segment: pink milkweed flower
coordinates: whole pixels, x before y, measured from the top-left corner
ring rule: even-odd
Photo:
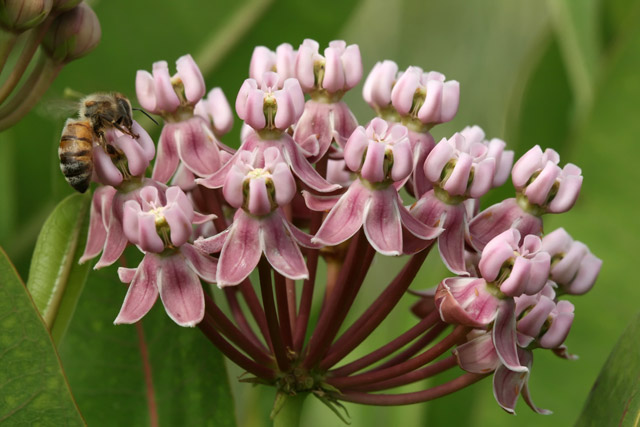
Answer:
[[[386,60],[382,62],[377,62],[367,77],[364,84],[362,93],[364,99],[376,112],[379,117],[389,121],[400,122],[400,116],[391,104],[391,95],[393,87],[397,81],[398,66],[394,61]]]
[[[201,99],[194,107],[194,114],[203,118],[209,123],[216,138],[220,138],[229,132],[233,125],[233,113],[226,97],[221,89],[216,87],[209,91],[206,98]]]
[[[299,120],[304,108],[304,96],[297,80],[292,78],[286,79],[282,85],[282,89],[278,89],[279,75],[273,72],[265,72],[259,85],[255,79],[246,79],[239,91],[235,104],[237,115],[256,131],[284,131]]]
[[[151,137],[134,119],[131,131],[139,137],[137,139],[116,129],[110,129],[105,134],[106,150],[94,142],[93,156],[94,172],[93,180],[102,184],[117,187],[133,177],[139,177],[143,175],[155,155],[155,147]]]
[[[389,126],[383,119],[375,118],[365,130],[362,126],[357,128],[347,142],[344,152],[344,157],[347,167],[359,176],[339,199],[320,198],[303,192],[310,210],[331,210],[312,241],[332,246],[344,242],[352,236],[362,227],[371,245],[379,252],[386,255],[398,255],[402,253],[403,239],[408,240],[416,239],[431,240],[440,234],[441,228],[427,226],[414,219],[401,203],[395,185],[401,186],[411,173],[412,167],[412,155],[406,127],[398,125]]]
[[[347,104],[341,101],[343,94],[358,84],[362,76],[362,63],[358,45],[347,46],[345,42],[340,40],[330,42],[324,53],[324,57],[318,53],[319,45],[314,40],[306,39],[299,49],[295,67],[296,75],[304,92],[311,94],[311,99],[306,102],[303,115],[295,126],[294,140],[303,146],[308,144],[307,140],[312,138],[317,140],[319,145],[318,153],[310,157],[310,162],[314,163],[326,154],[334,140],[342,149],[351,134],[357,126],[357,121]]]
[[[362,77],[362,64],[360,52],[358,45],[346,45],[346,41],[338,40],[332,41],[324,51],[324,56],[319,54],[319,45],[315,40],[305,39],[298,49],[295,67],[295,73],[304,93],[319,91],[331,95],[344,93],[358,84]]]
[[[589,291],[593,286],[602,266],[602,260],[593,255],[585,244],[578,241],[574,241],[571,237],[562,227],[542,237],[542,249],[548,252],[551,256],[551,273],[550,278],[558,285],[560,292],[573,295],[581,295]]]
[[[572,164],[567,164],[562,170],[558,165],[560,156],[554,150],[548,149],[543,152],[541,148],[536,145],[521,157],[512,168],[512,179],[516,192],[516,198],[506,200],[488,208],[476,216],[469,224],[470,234],[469,243],[480,251],[488,241],[505,230],[513,227],[518,229],[523,237],[529,234],[541,235],[542,229],[542,221],[540,216],[546,213],[561,213],[571,209],[579,194],[583,179],[580,168]]]
[[[94,268],[99,269],[112,264],[121,256],[129,242],[123,231],[123,215],[125,203],[130,200],[140,201],[140,193],[143,188],[150,186],[156,187],[159,191],[159,196],[162,201],[166,186],[151,179],[143,178],[138,182],[131,181],[129,185],[116,188],[106,185],[99,187],[93,194],[87,243],[83,254],[78,263],[83,263],[103,253]]]
[[[139,247],[146,254],[137,268],[119,268],[118,273],[122,282],[131,283],[120,311],[114,324],[135,323],[151,309],[159,294],[167,313],[178,325],[193,327],[203,319],[205,307],[204,296],[199,277],[214,284],[217,260],[200,252],[187,242],[191,235],[193,221],[208,221],[212,216],[196,216],[186,195],[177,187],[170,187],[166,192],[166,197],[162,197],[155,187],[144,187],[140,192],[139,201],[130,200],[125,203],[124,212],[124,232],[128,239]]]
[[[286,131],[300,116],[304,107],[304,96],[301,91],[298,82],[294,79],[287,79],[284,84],[284,88],[280,90],[274,89],[279,77],[276,73],[268,72],[263,76],[262,89],[258,89],[256,80],[247,79],[240,90],[236,102],[236,112],[254,129],[246,134],[239,149],[229,161],[216,172],[204,179],[199,179],[198,183],[209,188],[219,188],[223,186],[227,175],[239,159],[240,153],[257,151],[255,167],[262,167],[264,162],[263,153],[270,147],[276,147],[284,160],[298,178],[309,187],[317,191],[324,192],[336,190],[341,187],[330,183],[320,176],[305,157],[310,155],[317,154],[318,147],[317,142],[311,152],[305,152]]]
[[[208,253],[220,253],[217,271],[217,282],[219,287],[235,285],[243,281],[257,265],[263,253],[274,269],[284,276],[296,280],[308,277],[308,271],[302,255],[299,246],[314,247],[311,243],[311,236],[299,230],[286,219],[280,208],[290,203],[296,192],[296,184],[288,165],[284,162],[278,148],[270,147],[264,150],[264,162],[259,161],[259,152],[240,152],[236,162],[228,172],[223,187],[223,194],[228,203],[237,210],[232,224],[228,229],[210,238],[196,240],[195,246]]]
[[[257,81],[259,86],[262,84],[262,80],[264,73],[272,71],[277,73],[279,77],[277,87],[282,88],[285,80],[289,78],[295,78],[295,66],[297,53],[289,43],[283,43],[278,46],[275,52],[264,46],[256,46],[252,54],[249,70],[249,77]]]
[[[465,264],[465,240],[468,233],[468,224],[469,216],[464,203],[468,198],[476,199],[484,195],[493,186],[496,179],[496,164],[504,162],[502,146],[498,140],[484,141],[484,134],[479,127],[467,128],[448,139],[442,139],[428,155],[423,165],[424,177],[435,187],[422,195],[411,209],[412,215],[420,221],[428,225],[433,225],[446,212],[445,231],[438,238],[438,246],[443,261],[452,272],[462,275],[468,275]],[[410,253],[422,248],[405,246],[405,252]]]
[[[528,386],[528,382],[533,361],[533,352],[518,348],[518,358],[527,371],[513,371],[502,363],[496,350],[490,333],[484,333],[478,334],[478,330],[470,333],[476,337],[457,347],[453,352],[457,359],[460,367],[468,372],[482,374],[494,372],[493,383],[494,396],[498,404],[508,413],[515,414],[515,405],[520,394],[529,407],[537,413],[547,415],[552,413],[548,410],[539,408],[533,403]]]
[[[510,174],[514,158],[514,152],[511,150],[505,150],[506,144],[503,140],[497,138],[493,138],[489,141],[485,139],[485,132],[479,126],[475,125],[466,127],[460,132],[468,143],[472,145],[477,143],[481,143],[487,147],[487,152],[486,157],[490,157],[495,159],[495,172],[492,184],[492,188],[502,186],[507,180]]]
[[[458,110],[460,89],[457,81],[445,81],[445,76],[437,71],[423,72],[422,68],[412,66],[399,76],[391,92],[391,102],[396,111],[402,116],[408,116],[430,127],[436,124],[447,122],[454,118]]]
[[[551,285],[552,281],[548,283],[537,295],[523,295],[515,299],[516,307],[518,342],[519,346],[525,348],[535,341],[535,346],[550,349],[560,349],[569,333],[574,319],[574,305],[570,302],[565,300],[557,301],[555,297],[555,293]]]
[[[178,72],[173,76],[169,75],[168,65],[166,61],[160,61],[153,64],[153,74],[143,70],[139,70],[136,77],[136,92],[140,105],[149,112],[160,115],[166,120],[158,143],[158,151],[152,178],[163,183],[168,181],[175,172],[180,160],[197,176],[208,176],[221,167],[220,152],[222,146],[209,128],[208,121],[194,113],[195,106],[203,97],[205,93],[204,79],[196,63],[189,54],[179,58],[176,62]],[[222,102],[219,98],[216,102]]]

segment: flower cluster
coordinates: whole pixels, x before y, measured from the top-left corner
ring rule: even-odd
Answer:
[[[145,254],[137,268],[119,268],[119,278],[130,286],[115,323],[134,323],[144,317],[159,295],[168,315],[181,326],[198,326],[218,348],[261,383],[274,385],[282,397],[310,392],[333,407],[344,401],[383,405],[422,402],[448,394],[493,373],[495,398],[506,411],[513,412],[519,393],[535,411],[527,385],[535,348],[550,349],[562,357],[571,358],[564,344],[574,317],[574,305],[562,297],[587,293],[599,273],[601,261],[562,228],[545,235],[542,230],[542,214],[566,212],[574,205],[582,184],[581,169],[569,163],[561,170],[557,152],[534,147],[517,161],[501,139],[487,139],[481,127],[469,126],[436,144],[430,131],[438,124],[453,120],[459,106],[459,83],[413,66],[400,73],[394,61],[377,62],[364,83],[363,96],[378,116],[360,126],[342,97],[360,83],[363,73],[359,47],[333,40],[322,54],[316,41],[306,39],[297,50],[285,43],[273,51],[260,45],[253,53],[248,76],[235,98],[235,111],[243,122],[240,146],[236,151],[221,142],[233,124],[232,108],[219,87],[207,92],[201,72],[189,54],[178,59],[173,77],[165,60],[153,64],[152,71],[137,71],[136,88],[139,105],[164,120],[151,177],[144,175],[155,153],[150,136],[135,122],[136,139],[113,130],[105,134],[107,147],[118,147],[126,161],[119,163],[99,149],[95,150],[96,173],[89,236],[82,262],[102,254],[96,269],[115,263],[129,243]],[[338,364],[375,330],[407,292],[429,252],[436,244],[445,266],[456,276],[444,279],[434,291],[411,291],[424,296],[413,309],[421,318],[417,324],[386,345],[350,363]],[[342,326],[376,255],[407,256],[407,263],[370,306],[347,329]],[[401,394],[372,393],[417,381],[459,366],[466,374],[428,390]],[[511,173],[516,196],[479,212],[480,198],[507,181]],[[200,280],[220,286],[233,321],[202,288]],[[314,291],[319,289],[324,299],[315,325],[311,325]],[[327,265],[326,284],[315,283],[319,265]],[[259,282],[254,288],[252,273],[257,270]],[[285,399],[277,399],[276,414]],[[453,356],[439,358],[452,348]]]

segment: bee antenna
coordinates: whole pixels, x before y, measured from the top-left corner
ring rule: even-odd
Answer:
[[[135,111],[139,111],[141,112],[151,120],[154,124],[158,125],[158,122],[148,114],[145,110],[138,108],[133,108],[131,109]]]

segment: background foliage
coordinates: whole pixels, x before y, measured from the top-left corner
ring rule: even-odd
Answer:
[[[517,420],[503,412],[493,400],[490,381],[484,381],[459,394],[427,404],[396,408],[348,407],[354,427],[402,421],[404,425],[541,425],[566,426],[575,422],[599,370],[618,336],[637,311],[640,291],[632,274],[640,228],[637,192],[640,121],[640,0],[470,0],[354,0],[311,2],[288,0],[245,0],[234,2],[199,0],[173,2],[109,0],[91,2],[102,23],[103,41],[91,55],[66,67],[46,96],[58,99],[66,86],[84,93],[117,90],[135,99],[134,82],[136,69],[150,69],[152,62],[192,53],[204,70],[209,87],[221,86],[232,103],[246,74],[253,45],[262,44],[273,48],[284,41],[296,46],[307,36],[324,44],[339,37],[361,46],[366,73],[377,60],[393,59],[403,68],[412,64],[439,71],[461,82],[461,108],[454,122],[435,128],[436,141],[471,123],[482,126],[489,137],[502,137],[519,156],[533,144],[558,149],[563,159],[581,166],[585,179],[579,204],[568,214],[546,218],[546,231],[563,225],[575,238],[585,242],[605,262],[598,283],[590,294],[576,299],[576,320],[567,346],[581,358],[573,363],[537,351],[530,386],[537,405],[554,410],[552,417],[537,416],[520,403]],[[60,356],[80,409],[89,424],[143,424],[148,420],[138,334],[145,335],[156,385],[161,425],[170,425],[188,414],[192,423],[204,419],[215,425],[233,424],[233,420],[220,412],[231,407],[220,359],[197,330],[181,331],[158,309],[145,319],[142,332],[133,326],[111,326],[126,291],[112,270],[90,274],[75,315],[60,345]],[[26,281],[38,232],[55,205],[71,192],[58,169],[57,144],[65,117],[51,114],[47,108],[37,108],[15,127],[0,134],[0,243]],[[229,369],[239,426],[265,424],[274,391],[237,383],[238,369]],[[404,311],[412,303],[409,298],[366,344],[370,349],[414,322]],[[355,305],[356,314],[375,296],[398,262],[378,259],[365,286],[371,291]],[[322,426],[340,422],[324,407],[310,399],[303,412],[306,426]],[[435,255],[423,270],[415,289],[432,287],[447,273]],[[346,98],[361,122],[369,120],[373,113],[360,98],[361,84]],[[509,185],[486,199],[486,205],[513,192]],[[239,122],[223,142],[237,146]],[[227,395],[229,400],[212,407],[210,394]]]

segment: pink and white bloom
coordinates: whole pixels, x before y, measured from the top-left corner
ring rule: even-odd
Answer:
[[[324,56],[319,54],[319,45],[315,40],[305,39],[298,49],[295,67],[295,74],[304,92],[322,91],[331,94],[343,93],[356,86],[362,78],[362,62],[358,45],[347,45],[345,41],[339,40],[332,41],[324,51]]]
[[[344,158],[348,168],[360,176],[340,198],[320,198],[304,192],[308,207],[313,210],[330,210],[329,214],[316,234],[312,241],[332,246],[343,242],[352,237],[362,226],[371,245],[379,252],[386,255],[398,255],[402,253],[403,239],[412,239],[432,240],[442,232],[441,228],[427,226],[414,219],[402,204],[397,192],[396,185],[400,187],[410,175],[412,168],[412,155],[406,127],[398,125],[389,126],[383,119],[375,118],[365,130],[362,126],[357,128],[347,142],[344,153]]]
[[[513,167],[511,176],[517,194],[515,199],[508,199],[485,210],[476,216],[469,224],[471,237],[469,241],[476,249],[480,250],[496,235],[512,227],[517,228],[523,237],[529,234],[541,235],[542,230],[542,221],[540,216],[546,213],[562,213],[570,209],[576,201],[579,194],[583,179],[580,168],[572,164],[567,164],[562,170],[558,165],[560,159],[558,153],[551,149],[543,150],[536,145],[521,157]]]
[[[124,204],[124,234],[145,253],[145,257],[137,268],[118,268],[120,280],[130,285],[122,307],[114,323],[136,323],[151,309],[159,294],[167,313],[178,325],[193,327],[203,319],[205,307],[200,278],[213,284],[218,261],[200,252],[187,242],[191,235],[193,221],[206,222],[212,217],[195,214],[187,196],[177,187],[172,187],[166,190],[166,202],[155,187],[145,187],[140,192],[139,201],[129,200]]]
[[[474,338],[459,346],[453,351],[461,368],[468,372],[482,374],[494,372],[493,383],[494,396],[499,405],[508,413],[515,414],[515,407],[520,394],[530,408],[537,413],[547,415],[552,413],[548,410],[539,408],[533,403],[528,386],[528,382],[533,361],[533,356],[530,351],[518,348],[518,358],[527,371],[512,371],[502,363],[496,350],[490,333],[479,334],[474,330]]]
[[[220,152],[222,147],[209,127],[208,120],[194,114],[194,109],[205,93],[204,79],[196,63],[190,55],[185,55],[176,60],[177,74],[170,76],[167,61],[154,62],[152,73],[139,69],[136,78],[136,92],[140,105],[148,111],[163,116],[165,123],[158,144],[158,152],[152,176],[156,181],[167,182],[175,172],[181,160],[196,176],[208,176],[221,167]]]
[[[571,237],[562,227],[544,236],[542,240],[542,248],[550,254],[552,258],[552,265],[550,278],[555,282],[563,293],[574,295],[581,295],[589,291],[593,286],[602,266],[602,260],[593,255],[585,244],[578,241],[574,241]]]
[[[226,230],[210,238],[195,240],[196,247],[208,253],[220,253],[217,274],[217,284],[221,287],[239,284],[248,276],[258,263],[263,253],[274,269],[284,276],[294,280],[308,278],[308,272],[299,246],[314,247],[311,243],[311,237],[288,222],[279,207],[290,203],[296,192],[296,184],[289,168],[276,147],[269,147],[264,152],[264,164],[258,160],[258,152],[251,153],[244,151],[239,154],[238,159],[228,173],[223,186],[224,197],[231,206],[237,209],[231,226]]]
[[[469,216],[464,202],[468,199],[478,199],[491,189],[495,181],[503,178],[497,176],[496,164],[500,163],[509,164],[508,153],[503,160],[504,146],[499,140],[486,141],[480,127],[467,128],[448,139],[442,139],[428,155],[423,165],[424,177],[433,185],[434,189],[423,193],[411,209],[412,215],[425,224],[432,226],[446,213],[445,231],[438,239],[438,245],[441,256],[447,267],[456,274],[468,275],[465,262],[465,240],[468,233]],[[405,252],[412,253],[422,248],[405,246]]]
[[[261,85],[264,73],[269,72],[276,72],[279,77],[277,87],[282,88],[285,80],[291,78],[295,78],[295,68],[297,53],[289,43],[283,43],[278,46],[275,52],[264,46],[259,46],[255,47],[251,58],[249,70],[249,77],[255,80]]]
[[[333,191],[341,187],[330,183],[320,176],[305,157],[317,153],[318,147],[317,143],[311,148],[311,152],[304,151],[292,138],[286,131],[300,116],[304,107],[304,98],[299,85],[295,79],[289,79],[285,81],[283,89],[276,89],[278,78],[277,73],[267,72],[263,77],[262,89],[258,89],[256,80],[247,79],[240,90],[236,102],[236,110],[238,114],[249,125],[253,128],[253,132],[248,132],[239,149],[229,161],[215,173],[205,179],[197,180],[200,184],[209,188],[219,188],[223,186],[228,173],[239,160],[241,152],[256,152],[255,167],[262,167],[265,161],[263,153],[271,147],[277,148],[282,158],[300,180],[310,188],[322,192]]]

